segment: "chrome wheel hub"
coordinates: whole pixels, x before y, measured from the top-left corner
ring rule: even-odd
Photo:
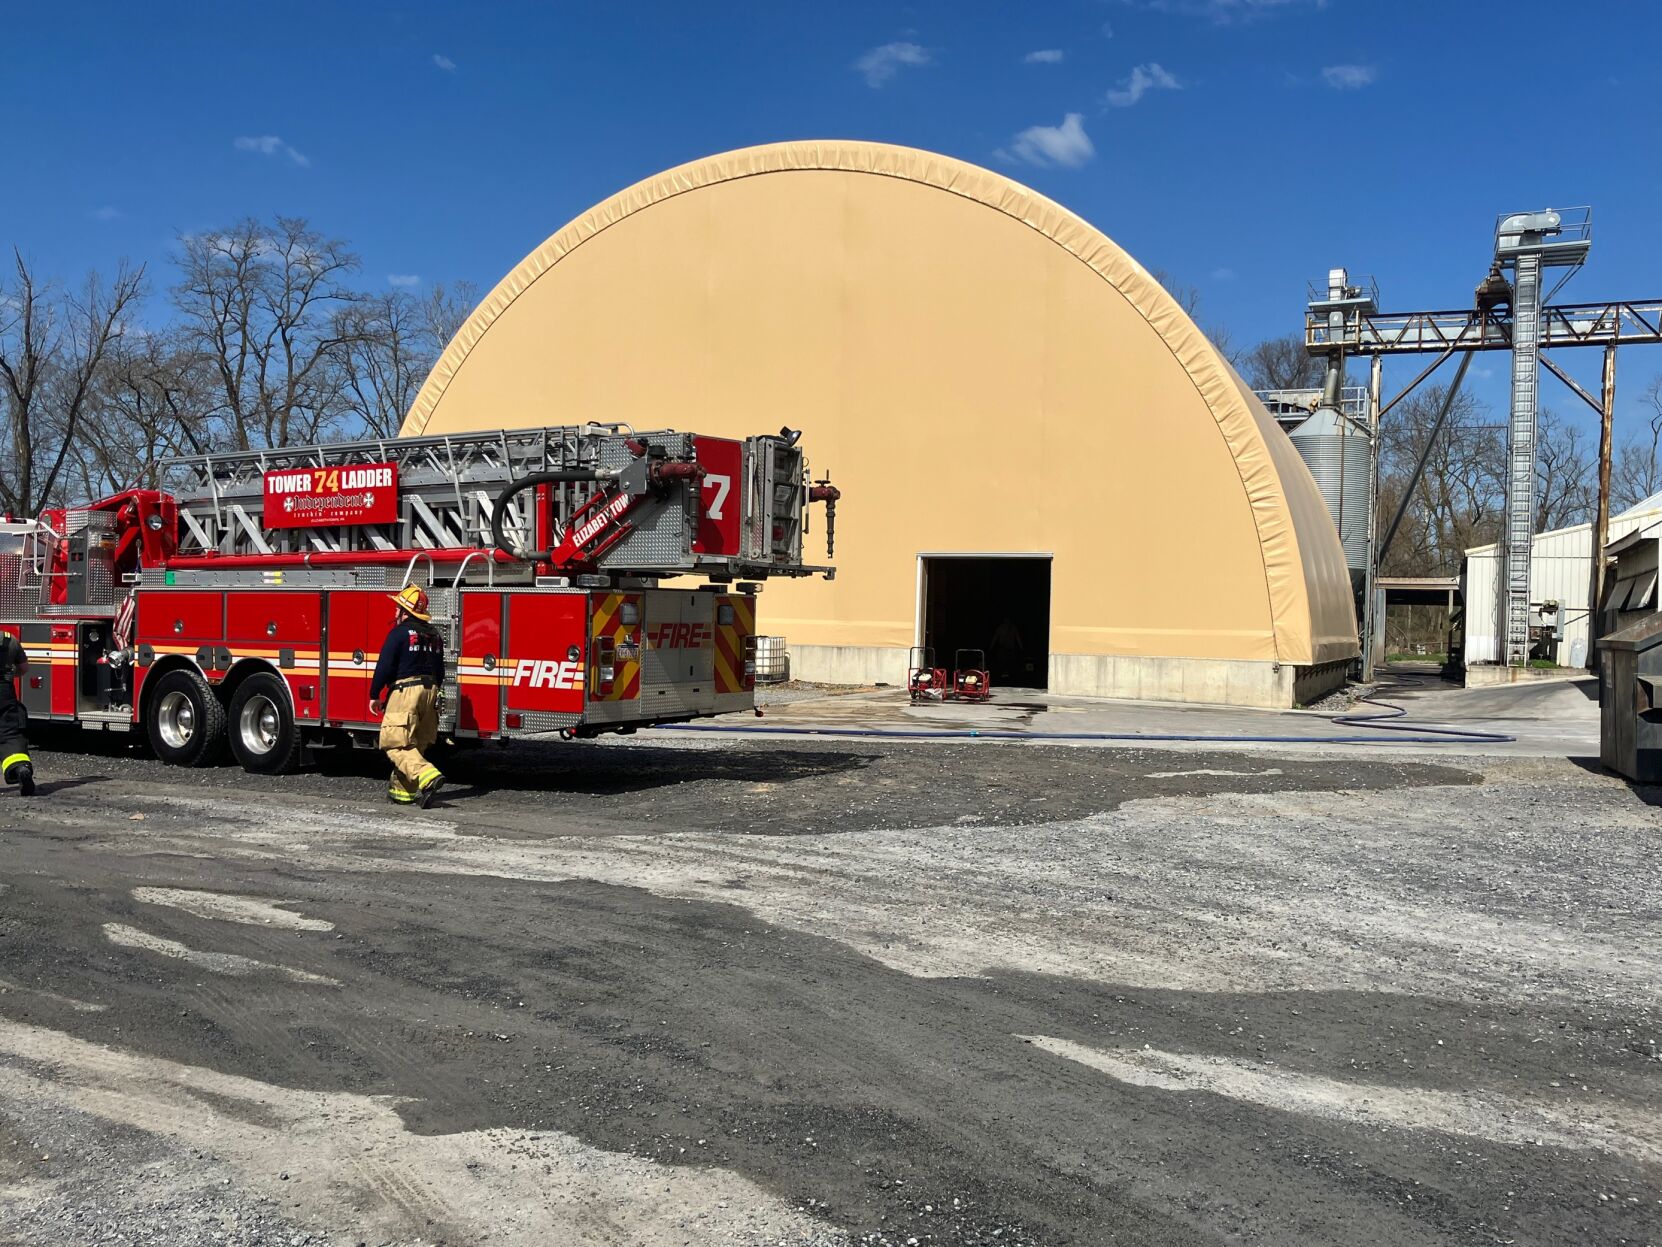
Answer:
[[[174,691],[164,696],[158,709],[158,722],[159,732],[164,742],[172,749],[182,749],[188,746],[194,737],[196,726],[194,705],[185,693]]]
[[[243,745],[251,752],[261,754],[270,752],[277,744],[281,723],[278,709],[271,699],[263,695],[252,696],[244,705],[239,715],[238,728]]]

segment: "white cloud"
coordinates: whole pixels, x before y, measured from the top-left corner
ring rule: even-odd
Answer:
[[[110,222],[122,219],[125,214],[118,208],[106,205],[88,211],[87,216],[91,219],[103,222]]]
[[[434,66],[443,71],[454,73],[457,67],[455,62],[447,56],[435,53],[431,58]]]
[[[255,152],[262,155],[271,156],[280,154],[286,156],[295,164],[302,167],[309,166],[311,160],[278,137],[273,135],[237,137],[234,141],[234,147],[241,151]]]
[[[1237,275],[1236,271],[1228,267],[1220,267],[1211,271],[1209,275],[1213,281],[1231,281],[1236,279]]]
[[[1181,89],[1181,84],[1177,78],[1159,64],[1151,62],[1134,68],[1131,74],[1117,87],[1109,91],[1106,96],[1107,102],[1117,107],[1128,107],[1136,104],[1151,89]]]
[[[1103,37],[1113,39],[1115,32],[1112,23],[1108,21],[1103,21],[1100,26],[1100,32]]]
[[[917,44],[909,42],[892,42],[871,49],[860,56],[853,64],[853,68],[863,75],[868,85],[875,89],[881,87],[896,75],[902,67],[926,66],[932,63],[928,50]]]
[[[1030,52],[1024,56],[1023,61],[1027,64],[1055,64],[1064,61],[1064,51],[1059,49],[1046,49]]]
[[[1324,67],[1321,71],[1321,76],[1328,86],[1337,90],[1351,90],[1364,88],[1375,82],[1378,76],[1377,69],[1371,66],[1343,64]]]
[[[1083,127],[1081,113],[1068,113],[1060,126],[1033,126],[1021,132],[1008,150],[1001,150],[998,155],[1039,167],[1054,167],[1079,168],[1095,156],[1095,148]]]
[[[420,276],[416,274],[388,274],[387,279],[389,285],[398,288],[411,288],[420,284]]]

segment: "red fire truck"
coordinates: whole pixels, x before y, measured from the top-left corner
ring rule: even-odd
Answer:
[[[801,558],[811,503],[826,505],[827,556],[832,552],[837,489],[810,479],[796,432],[737,439],[596,424],[300,447],[169,460],[164,490],[132,490],[80,507],[48,510],[32,523],[0,523],[0,628],[19,636],[32,660],[18,690],[34,721],[75,722],[90,730],[145,732],[157,756],[175,765],[209,765],[227,750],[250,772],[287,772],[320,747],[373,746],[379,725],[369,711],[369,681],[393,612],[387,596],[410,582],[424,585],[447,646],[447,680],[441,701],[441,733],[462,742],[556,731],[568,739],[754,708],[755,597],[767,577],[835,574]]]

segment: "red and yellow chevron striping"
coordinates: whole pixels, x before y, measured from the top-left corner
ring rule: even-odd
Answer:
[[[732,606],[732,620],[730,624],[716,623],[715,634],[714,681],[717,695],[745,692],[753,686],[753,676],[746,676],[747,640],[755,634],[755,601],[747,595],[731,595],[718,598],[718,620],[722,606]]]
[[[623,701],[637,699],[640,695],[641,668],[640,657],[640,596],[632,594],[604,594],[594,596],[590,629],[591,676],[589,681],[590,699],[596,701]],[[611,639],[614,658],[610,691],[605,691],[605,683],[593,669],[599,662],[600,640]],[[625,604],[633,604],[633,623],[623,622]]]

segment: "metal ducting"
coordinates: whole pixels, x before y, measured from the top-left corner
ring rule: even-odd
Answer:
[[[1310,470],[1340,536],[1348,567],[1356,572],[1367,568],[1370,455],[1368,437],[1334,407],[1322,406],[1288,435]]]

